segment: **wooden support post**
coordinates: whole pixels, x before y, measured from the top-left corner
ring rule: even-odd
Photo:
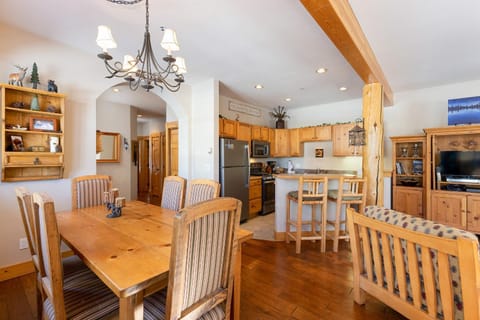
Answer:
[[[370,84],[366,84],[363,89],[363,109],[364,127],[366,131],[366,144],[363,149],[363,162],[362,167],[363,173],[363,177],[367,179],[367,197],[366,204],[383,206],[384,200],[384,179],[383,175],[384,169],[384,152],[383,148],[384,142],[383,117],[383,86],[379,83],[374,83]]]

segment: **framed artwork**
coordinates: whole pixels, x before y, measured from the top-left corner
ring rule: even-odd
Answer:
[[[316,148],[315,151],[315,157],[318,158],[323,158],[324,156],[324,149],[320,148]]]
[[[32,117],[30,119],[30,130],[35,131],[57,131],[57,120],[54,118],[33,117]]]
[[[21,135],[11,135],[12,149],[14,151],[24,151],[23,139]]]
[[[480,123],[480,96],[474,96],[476,97],[471,97],[455,99],[448,99],[448,125],[460,125]]]

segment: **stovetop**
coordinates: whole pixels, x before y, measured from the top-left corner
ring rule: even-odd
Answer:
[[[273,180],[275,179],[273,175],[268,173],[252,173],[249,175],[254,176],[261,176],[263,181],[269,180]]]

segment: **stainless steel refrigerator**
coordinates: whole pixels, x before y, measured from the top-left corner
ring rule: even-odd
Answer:
[[[221,138],[220,141],[220,172],[221,194],[223,196],[233,197],[242,201],[242,205],[241,222],[248,220],[249,200],[249,146],[248,142],[238,140]]]

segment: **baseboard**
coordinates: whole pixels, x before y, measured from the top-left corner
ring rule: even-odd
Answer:
[[[27,261],[25,262],[24,262],[13,265],[0,268],[0,282],[8,280],[35,272],[35,269],[32,261]]]
[[[35,272],[35,269],[32,260],[0,268],[0,282],[23,276],[31,273]],[[70,250],[62,252],[62,257],[65,258],[74,255],[73,251]]]
[[[285,234],[287,233],[283,232],[274,232],[274,237],[275,241],[285,241]]]

